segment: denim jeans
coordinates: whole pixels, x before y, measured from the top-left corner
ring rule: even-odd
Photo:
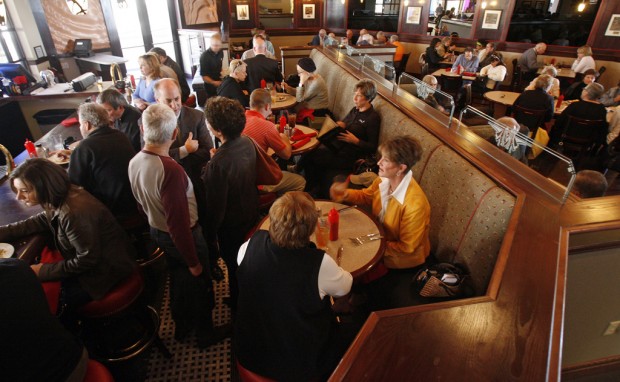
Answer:
[[[194,242],[199,260],[203,267],[203,273],[197,277],[192,275],[186,262],[177,249],[169,233],[151,227],[150,232],[155,243],[165,252],[170,278],[170,300],[171,314],[176,326],[182,326],[189,329],[212,330],[212,310],[215,302],[208,258],[208,249],[200,225],[196,225],[192,230]]]

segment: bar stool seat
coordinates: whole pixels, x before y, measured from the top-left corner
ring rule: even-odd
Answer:
[[[119,283],[100,300],[94,300],[81,307],[77,312],[82,316],[90,318],[99,318],[111,316],[121,312],[125,310],[135,302],[141,294],[144,288],[144,281],[140,269],[136,267],[131,275],[125,280]]]
[[[236,363],[240,378],[242,382],[275,382],[275,380],[262,376],[251,371],[243,367],[237,359]]]
[[[82,382],[114,382],[114,379],[112,375],[106,367],[100,363],[94,360],[89,360],[87,365],[87,369],[85,377]]]

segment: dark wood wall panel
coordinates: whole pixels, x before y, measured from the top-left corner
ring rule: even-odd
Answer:
[[[493,41],[505,41],[508,31],[516,0],[509,0],[507,1],[497,1],[497,5],[493,6],[487,6],[486,10],[498,10],[502,11],[499,27],[495,30],[491,29],[482,29],[482,25],[485,9],[482,9],[482,4],[488,2],[483,2],[479,1],[477,4],[473,21],[473,34],[469,36],[471,38],[488,40]]]
[[[335,30],[337,31],[346,30],[347,26],[347,2],[343,3],[342,1],[325,1],[325,28],[330,31]]]
[[[254,0],[230,0],[228,3],[229,10],[230,11],[226,13],[230,21],[230,30],[239,29],[251,29],[258,26],[258,8],[257,6],[258,2]],[[249,5],[250,20],[238,20],[237,18],[236,5]]]
[[[620,14],[620,1],[616,0],[602,0],[597,16],[593,25],[591,33],[587,43],[594,48],[605,49],[620,49],[620,37],[606,36],[605,35],[610,19],[613,14]]]
[[[425,0],[424,4],[422,4],[418,1],[412,2],[407,6],[404,5],[404,1],[401,1],[401,8],[399,20],[399,33],[413,34],[426,35],[428,26],[430,3],[432,2],[429,0]],[[422,6],[420,22],[419,24],[406,24],[407,8],[411,6]]]

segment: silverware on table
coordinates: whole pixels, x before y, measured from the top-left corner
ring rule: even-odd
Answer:
[[[340,266],[343,253],[344,249],[343,245],[341,245],[338,250],[337,252],[336,261],[337,265],[339,265]]]

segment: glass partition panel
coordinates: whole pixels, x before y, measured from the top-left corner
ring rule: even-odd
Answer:
[[[349,63],[357,68],[361,68],[362,63],[363,59],[363,54],[356,49],[348,45],[345,45],[345,49],[339,49],[339,51],[342,61]]]
[[[423,101],[434,108],[440,111],[447,116],[449,116],[449,121],[447,127],[450,127],[454,115],[455,107],[455,103],[453,97],[437,88],[437,79],[434,77],[431,78],[434,80],[432,84],[427,83],[404,72],[398,79],[397,94],[403,96],[403,91]],[[445,123],[445,119],[443,119],[439,122]]]
[[[532,184],[558,201],[565,202],[570,192],[575,176],[575,170],[571,159],[541,144],[536,140],[529,137],[529,130],[525,127],[517,128],[513,126],[509,120],[497,120],[472,107],[468,106],[460,112],[458,123],[457,132],[466,139],[472,135],[462,133],[466,130],[470,131],[492,143],[509,156],[503,155],[499,150],[488,150],[483,146],[477,147],[502,164],[509,164],[511,156],[515,162],[521,162],[561,187],[561,191],[554,193],[552,187],[544,187],[540,184],[532,183]],[[508,165],[507,168],[511,169],[518,167]],[[516,170],[514,174],[521,175]]]
[[[382,83],[391,90],[394,90],[395,72],[394,67],[380,60],[374,58],[368,55],[364,55],[362,63],[362,73],[372,79],[379,80],[387,80],[391,82],[388,84],[384,82]]]

